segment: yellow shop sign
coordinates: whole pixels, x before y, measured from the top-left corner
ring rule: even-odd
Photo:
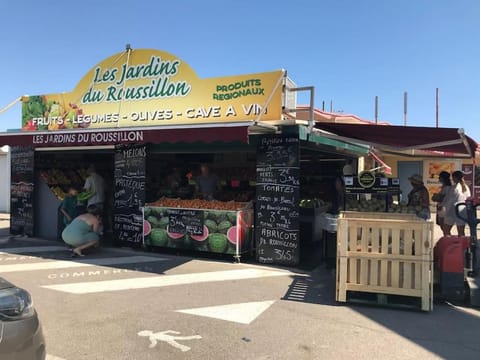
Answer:
[[[111,56],[92,68],[80,81],[71,93],[25,96],[22,100],[22,130],[26,131],[83,128],[100,128],[210,123],[247,121],[257,119],[261,113],[261,121],[280,120],[282,113],[282,86],[278,86],[285,75],[283,71],[204,79],[200,79],[189,65],[173,55],[162,51],[146,49],[127,51]]]

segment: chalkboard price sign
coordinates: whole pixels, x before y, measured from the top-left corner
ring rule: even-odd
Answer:
[[[139,243],[143,240],[143,218],[142,209],[145,199],[145,170],[146,148],[144,145],[118,145],[115,150],[115,160],[114,179],[115,183],[114,204],[114,230],[116,237],[119,241]]]
[[[259,141],[257,154],[256,185],[256,230],[257,258],[259,262],[293,265],[297,264],[299,260],[299,189],[300,185],[299,150],[299,138],[292,136],[264,136]]]
[[[31,147],[12,147],[11,152],[11,205],[10,230],[12,234],[21,234],[33,236],[34,230],[33,198],[34,192],[34,149]]]
[[[258,144],[257,161],[257,166],[298,166],[299,162],[299,138],[294,136],[270,135],[272,136],[265,136],[260,139]]]
[[[204,227],[204,213],[202,210],[182,209],[176,209],[168,208],[168,216],[169,220],[168,229],[169,232],[176,233],[194,235],[203,235]]]

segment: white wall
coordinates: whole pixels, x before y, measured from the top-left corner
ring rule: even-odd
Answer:
[[[0,148],[0,212],[5,212],[10,213],[10,151],[6,148]]]

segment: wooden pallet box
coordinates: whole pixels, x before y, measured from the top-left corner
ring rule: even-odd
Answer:
[[[421,299],[421,309],[425,311],[431,311],[433,307],[433,222],[392,216],[389,217],[382,213],[371,217],[354,217],[350,214],[341,216],[338,220],[337,243],[336,301],[346,302],[348,291],[417,297]]]

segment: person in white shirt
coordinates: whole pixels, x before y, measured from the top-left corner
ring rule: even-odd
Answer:
[[[89,176],[87,178],[84,185],[85,190],[93,193],[93,196],[88,199],[87,206],[94,205],[101,210],[103,210],[105,199],[105,182],[103,178],[96,171],[95,167],[92,164],[88,169]]]
[[[446,212],[444,221],[446,230],[448,235],[450,235],[450,231],[454,224],[456,224],[458,236],[465,236],[465,222],[459,218],[456,214],[456,204],[465,202],[467,198],[471,197],[471,193],[469,188],[466,184],[464,180],[464,174],[460,171],[456,171],[452,173],[453,186],[452,189],[447,196],[445,203]]]

